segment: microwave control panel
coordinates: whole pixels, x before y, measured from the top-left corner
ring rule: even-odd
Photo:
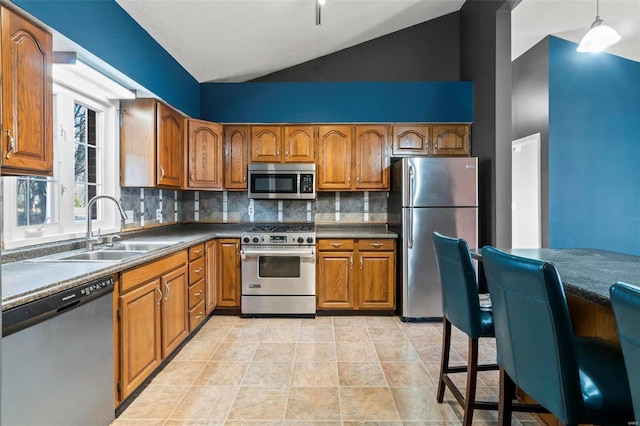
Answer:
[[[309,173],[308,174],[304,173],[300,174],[300,193],[313,193],[314,191],[314,183],[313,174]]]

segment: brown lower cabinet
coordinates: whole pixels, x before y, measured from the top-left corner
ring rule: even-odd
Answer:
[[[395,240],[389,239],[378,240],[370,239],[353,240],[349,239],[320,239],[318,243],[317,275],[316,279],[317,291],[317,307],[322,310],[327,309],[353,310],[364,309],[389,310],[395,309]]]
[[[216,277],[217,271],[216,260],[217,256],[216,244],[216,240],[210,240],[205,243],[205,259],[206,267],[205,290],[205,314],[208,315],[215,309],[217,300],[217,291],[216,286],[217,282]]]
[[[188,299],[188,285],[187,250],[177,253],[132,269],[122,272],[119,279],[118,325],[120,350],[119,355],[118,381],[119,401],[123,400],[130,395],[189,334]]]
[[[216,242],[216,296],[217,294],[216,306],[226,308],[240,308],[241,287],[240,276],[240,239],[229,238],[231,239],[217,239]]]

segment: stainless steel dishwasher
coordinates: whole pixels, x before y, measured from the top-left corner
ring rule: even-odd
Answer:
[[[114,383],[113,296],[114,280],[110,276],[2,312],[2,384],[0,422],[7,425],[108,425],[114,418]]]

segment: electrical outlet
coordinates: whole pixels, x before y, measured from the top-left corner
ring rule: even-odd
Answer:
[[[134,222],[134,211],[132,210],[128,210],[124,212],[127,216],[127,219],[125,220],[125,224],[130,224]]]
[[[159,221],[163,220],[162,219],[162,210],[160,209],[156,209],[156,219]]]
[[[254,213],[254,207],[253,205],[249,205],[248,208],[248,215],[253,215]]]

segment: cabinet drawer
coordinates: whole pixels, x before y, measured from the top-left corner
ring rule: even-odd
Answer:
[[[161,275],[178,267],[186,264],[187,260],[187,251],[184,250],[177,253],[132,269],[122,272],[120,276],[120,292],[123,293],[132,289],[140,285],[148,282],[152,279]]]
[[[324,250],[322,251],[333,250],[353,250],[354,246],[354,240],[338,239],[322,239],[318,241],[318,250]]]
[[[193,331],[205,318],[205,306],[204,301],[202,301],[189,311],[189,332]]]
[[[201,258],[195,261],[194,261],[189,264],[189,284],[193,284],[205,276],[205,258]]]
[[[393,250],[396,242],[392,239],[366,240],[359,240],[358,247],[360,251],[368,251],[387,250],[385,251]]]
[[[205,292],[205,285],[204,280],[200,280],[200,281],[193,285],[189,287],[189,307],[190,309],[194,307],[199,303],[204,300]]]
[[[204,243],[193,246],[188,249],[188,255],[189,261],[192,261],[201,257],[204,255]]]

